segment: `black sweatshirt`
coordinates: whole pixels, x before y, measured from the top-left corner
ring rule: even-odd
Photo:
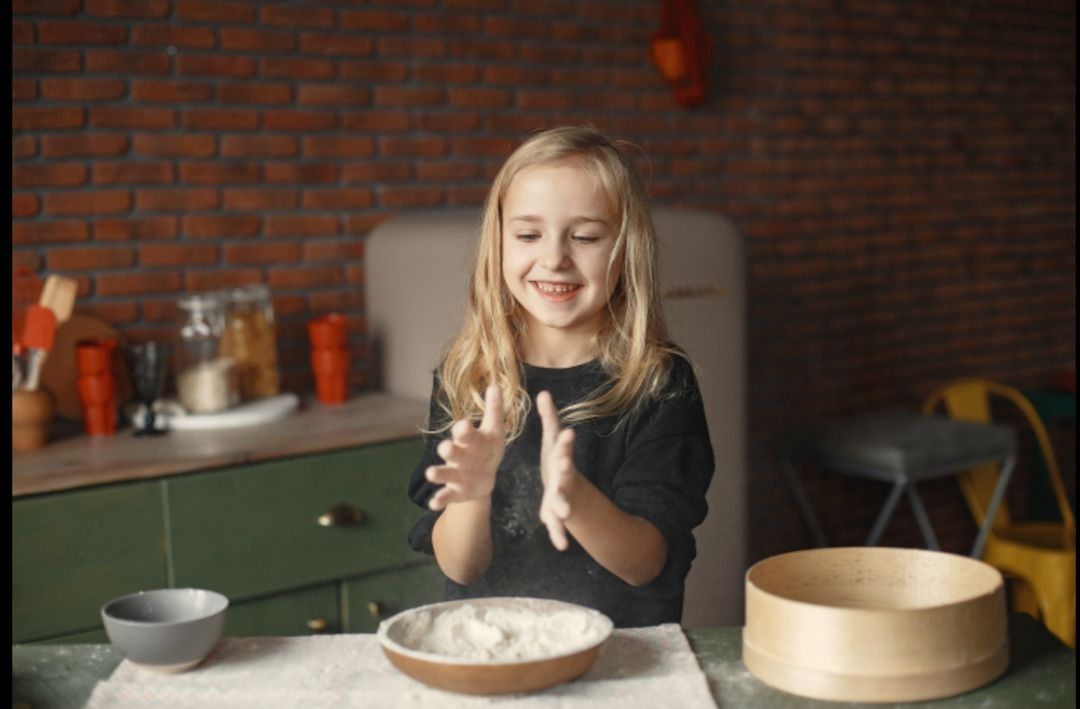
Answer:
[[[619,628],[681,621],[685,579],[696,552],[692,530],[702,522],[707,512],[706,492],[714,470],[714,459],[699,389],[692,368],[682,357],[674,357],[671,377],[663,397],[620,426],[614,417],[589,421],[575,426],[574,459],[577,469],[623,511],[649,521],[662,533],[668,545],[668,560],[656,580],[637,588],[619,579],[590,557],[570,534],[568,550],[560,552],[552,544],[538,514],[543,488],[539,469],[541,426],[534,399],[540,391],[549,390],[558,409],[593,394],[606,380],[598,361],[563,369],[524,366],[525,386],[533,403],[520,436],[509,444],[497,473],[491,508],[492,562],[483,576],[466,587],[446,579],[445,596],[447,600],[501,596],[525,596],[563,600],[594,608],[608,615]],[[411,499],[426,510],[429,499],[438,486],[425,480],[426,467],[443,463],[435,450],[443,436],[427,436],[424,455],[412,474],[408,490]],[[429,511],[413,526],[408,539],[413,549],[433,555],[431,532],[439,513]],[[430,423],[446,419],[432,397]]]

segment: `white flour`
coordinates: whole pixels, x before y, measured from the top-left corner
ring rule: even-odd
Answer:
[[[523,661],[557,656],[587,647],[601,640],[608,629],[590,614],[572,610],[560,610],[553,613],[541,614],[529,610],[503,607],[479,608],[469,603],[437,614],[423,611],[404,619],[402,644],[411,649],[461,659],[499,661]]]

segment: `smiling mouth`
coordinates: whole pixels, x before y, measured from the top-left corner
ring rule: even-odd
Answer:
[[[552,302],[564,302],[572,299],[575,295],[582,287],[580,284],[562,283],[538,281],[531,281],[531,283],[543,299]]]

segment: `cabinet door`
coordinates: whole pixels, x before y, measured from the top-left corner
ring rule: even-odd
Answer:
[[[160,489],[157,481],[15,499],[12,504],[12,603],[12,643],[53,637],[101,628],[99,608],[113,597],[166,586],[163,514]]]
[[[232,637],[261,636],[299,636],[312,634],[341,632],[340,605],[338,584],[329,584],[321,586],[269,597],[231,604],[227,612],[225,634]]]
[[[418,555],[407,546],[407,532],[421,512],[407,497],[407,479],[422,453],[419,439],[280,460],[166,480],[175,585],[209,588],[224,593],[233,601],[317,584],[415,561]],[[332,513],[343,504],[361,515],[355,524],[348,524],[347,515]]]
[[[404,610],[443,600],[444,578],[437,565],[432,562],[358,578],[350,579],[343,584],[348,616],[347,632],[376,632],[380,621]]]

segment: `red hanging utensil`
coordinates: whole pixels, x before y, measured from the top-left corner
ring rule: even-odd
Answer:
[[[705,32],[697,7],[694,0],[661,0],[660,29],[653,36],[650,47],[651,58],[671,88],[675,98],[682,106],[695,107],[705,102],[707,83],[707,68],[709,57],[709,39]]]

